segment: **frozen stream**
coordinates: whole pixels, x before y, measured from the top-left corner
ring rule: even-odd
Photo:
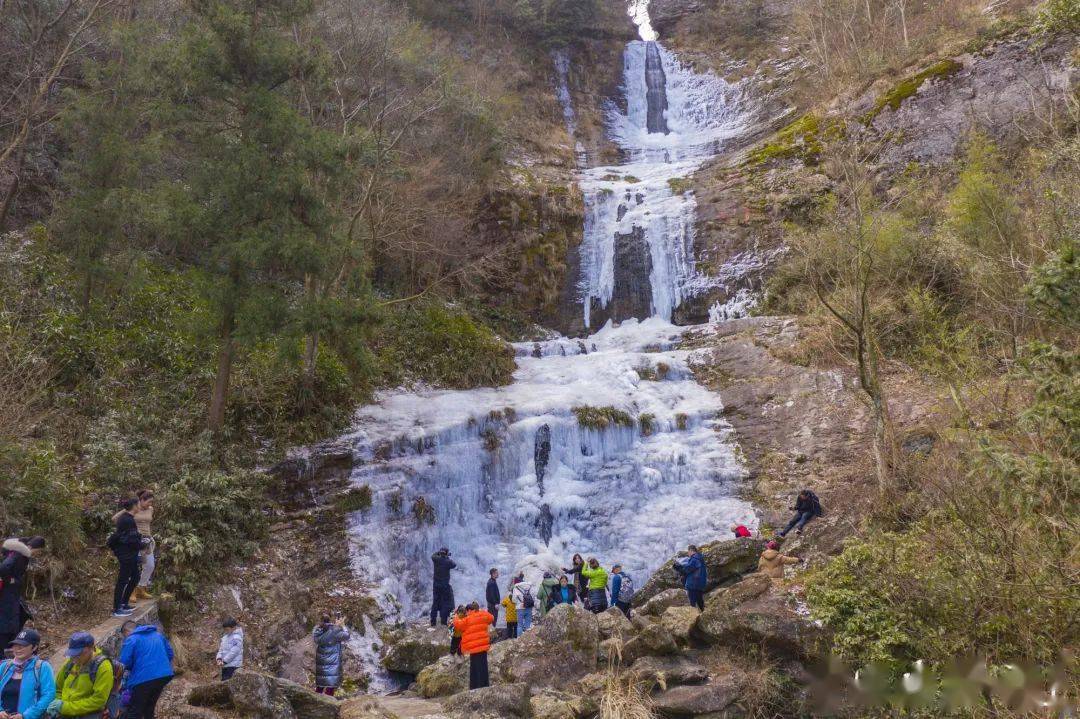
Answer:
[[[694,199],[681,182],[752,124],[751,104],[740,89],[713,75],[694,74],[652,38],[645,0],[635,0],[632,10],[646,40],[630,42],[625,49],[623,99],[606,107],[608,136],[624,151],[622,164],[589,168],[578,144],[579,178],[587,207],[578,291],[586,325],[619,294],[617,263],[625,241],[646,248],[648,273],[635,284],[647,298],[642,313],[606,324],[585,340],[561,338],[515,345],[518,367],[510,386],[463,391],[393,391],[357,412],[353,431],[343,438],[355,453],[352,483],[372,488],[373,506],[349,517],[355,573],[378,590],[380,603],[394,617],[411,622],[425,616],[431,601],[431,554],[442,545],[450,548],[458,565],[453,577],[456,604],[483,600],[488,568],[500,568],[503,591],[512,572],[523,570],[536,582],[543,570],[567,566],[573,553],[597,557],[607,568],[619,561],[641,587],[651,572],[689,542],[704,542],[727,536],[730,523],[758,524],[752,506],[736,496],[745,473],[719,398],[692,378],[693,352],[677,348],[684,329],[669,323],[673,309],[711,280],[696,272],[693,241]],[[569,89],[570,59],[563,53],[554,58],[554,77],[571,135],[576,122]],[[741,256],[716,276],[730,281],[756,260]],[[752,300],[740,295],[730,307],[716,308],[716,317],[737,316]],[[583,416],[598,408],[610,420],[604,427]],[[373,664],[374,650],[369,637],[363,656]]]

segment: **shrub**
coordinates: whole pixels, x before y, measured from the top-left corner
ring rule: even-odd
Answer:
[[[1080,32],[1080,2],[1076,0],[1048,0],[1040,7],[1034,23],[1034,28],[1037,33],[1045,35],[1070,33],[1074,34]]]
[[[642,436],[651,436],[655,431],[655,414],[651,413],[642,413],[638,419]]]
[[[685,413],[677,413],[675,416],[675,421],[676,425],[679,430],[686,430],[689,425],[689,416]]]
[[[372,491],[369,485],[364,485],[360,487],[354,487],[339,497],[336,503],[339,509],[347,513],[366,510],[370,508],[372,504]]]
[[[595,430],[603,430],[611,426],[633,427],[634,423],[633,418],[626,412],[611,406],[600,407],[580,406],[572,409],[580,426]]]

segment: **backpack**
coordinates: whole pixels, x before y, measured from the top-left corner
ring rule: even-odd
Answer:
[[[812,512],[817,516],[822,517],[824,516],[824,512],[821,506],[820,501],[816,494],[812,490],[807,490],[808,496],[811,502]]]
[[[617,598],[617,601],[629,604],[635,592],[633,581],[628,575],[622,575],[621,581]]]
[[[124,667],[117,662],[102,654],[98,654],[93,657],[87,666],[87,671],[91,684],[95,684],[99,669],[103,663],[109,662],[114,674],[114,682],[104,708],[99,716],[103,719],[119,719],[122,715],[121,698],[124,673]],[[74,661],[69,659],[64,665],[56,678],[56,685],[58,694],[67,679],[74,665]]]
[[[523,590],[522,597],[522,607],[525,609],[532,609],[535,605],[535,601],[531,592],[531,588],[527,588]]]

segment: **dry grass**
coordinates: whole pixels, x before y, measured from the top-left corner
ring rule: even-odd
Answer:
[[[653,704],[647,692],[631,677],[614,668],[610,668],[607,674],[600,702],[600,719],[654,719],[658,716],[654,709]]]

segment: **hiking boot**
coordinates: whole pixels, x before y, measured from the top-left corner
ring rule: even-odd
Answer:
[[[113,612],[111,616],[117,618],[131,616],[134,612],[134,610],[129,608],[122,608]]]
[[[138,586],[131,597],[137,601],[152,600],[156,597],[147,591],[145,587]]]

